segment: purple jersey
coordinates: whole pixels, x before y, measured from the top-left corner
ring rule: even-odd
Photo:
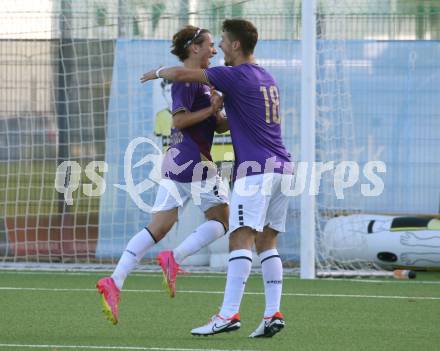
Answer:
[[[194,167],[201,161],[212,160],[210,152],[213,140],[214,133],[216,126],[216,117],[213,115],[202,121],[189,127],[180,130],[172,127],[170,139],[170,147],[165,156],[162,168],[162,172],[164,177],[180,182],[192,182]],[[208,86],[200,83],[191,83],[175,82],[172,86],[172,112],[173,116],[177,113],[183,111],[194,112],[210,106],[210,90]]]
[[[232,139],[236,159],[234,170],[234,176],[239,178],[248,175],[260,174],[265,172],[272,173],[291,173],[290,155],[284,146],[282,141],[280,123],[280,105],[278,88],[274,79],[266,70],[255,64],[246,63],[237,66],[229,67],[216,67],[205,69],[206,81],[224,94],[224,104]],[[253,160],[254,168],[246,170],[243,166],[239,169],[240,164],[248,165]]]

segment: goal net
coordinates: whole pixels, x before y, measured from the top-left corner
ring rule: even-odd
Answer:
[[[257,61],[276,78],[280,91],[283,139],[297,164],[297,174],[302,174],[301,155],[301,3],[295,0],[253,1],[98,1],[38,0],[25,5],[15,0],[5,0],[0,14],[0,263],[11,267],[57,266],[85,264],[89,267],[106,267],[115,264],[129,239],[151,220],[151,209],[157,188],[157,163],[170,140],[170,83],[162,80],[142,86],[138,81],[142,73],[157,66],[178,64],[170,49],[172,35],[185,25],[190,24],[209,29],[218,45],[223,19],[241,17],[251,20],[258,28],[259,40],[255,54]],[[377,253],[366,254],[382,237],[371,243],[368,228],[392,228],[392,218],[402,215],[437,214],[440,190],[437,178],[439,160],[435,152],[440,147],[438,100],[440,86],[435,84],[440,61],[438,13],[427,4],[423,10],[397,1],[347,1],[325,0],[317,3],[316,104],[316,168],[322,175],[316,189],[316,266],[319,272],[372,271],[389,267],[377,261]],[[279,250],[286,267],[298,268],[300,258],[300,198],[300,193],[290,199],[286,233],[279,236]],[[150,251],[143,262],[151,263],[160,249],[174,247],[203,221],[203,214],[190,202],[180,213],[179,220],[168,236]],[[227,253],[227,237],[187,260],[186,264],[218,267]],[[227,182],[233,156],[230,134],[216,135],[212,152]],[[211,65],[224,65],[222,53],[219,49]],[[391,247],[401,239],[395,235]],[[405,251],[394,251],[399,258]],[[377,226],[383,215],[385,224]],[[384,237],[391,230],[381,230]]]
[[[317,2],[316,107],[316,159],[319,169],[323,170],[319,190],[316,197],[316,266],[318,275],[327,276],[382,274],[384,269],[389,270],[401,267],[424,269],[438,265],[438,253],[433,244],[423,248],[424,239],[440,234],[434,220],[430,230],[426,231],[428,222],[439,210],[439,188],[433,173],[438,164],[433,147],[440,142],[431,129],[436,115],[433,91],[436,87],[428,82],[438,64],[431,60],[440,53],[433,42],[421,40],[438,34],[438,27],[429,25],[427,13],[439,15],[431,6],[426,14],[407,2],[353,1],[329,1]],[[422,223],[418,223],[416,216],[428,217]],[[417,236],[419,240],[411,240]]]

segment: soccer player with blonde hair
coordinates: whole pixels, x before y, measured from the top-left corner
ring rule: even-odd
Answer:
[[[172,104],[173,126],[170,138],[170,147],[165,155],[162,167],[162,176],[153,209],[152,222],[130,239],[111,277],[100,278],[96,286],[103,299],[104,312],[113,324],[118,323],[118,307],[120,299],[120,292],[127,276],[135,268],[146,253],[150,249],[168,233],[178,218],[178,210],[197,192],[200,202],[199,206],[207,219],[173,251],[161,251],[157,258],[162,269],[171,298],[176,294],[176,276],[180,269],[180,265],[185,258],[195,253],[227,232],[229,211],[228,206],[227,190],[218,174],[210,153],[215,131],[222,133],[228,130],[227,120],[221,112],[222,101],[218,99],[211,101],[213,92],[205,83],[183,83],[175,82],[172,87]],[[207,69],[211,59],[216,53],[212,37],[208,30],[191,26],[187,26],[173,36],[171,53],[177,56],[187,69]],[[202,182],[211,181],[212,187],[200,189]],[[206,165],[208,172],[202,173]]]

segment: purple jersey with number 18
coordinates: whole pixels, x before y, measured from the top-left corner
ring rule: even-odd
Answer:
[[[281,122],[279,92],[274,78],[263,68],[255,64],[246,63],[237,66],[229,67],[216,67],[205,69],[206,83],[212,85],[224,94],[224,104],[234,147],[235,157],[234,176],[238,178],[245,176],[266,173],[292,173],[291,158],[282,141],[280,124]]]

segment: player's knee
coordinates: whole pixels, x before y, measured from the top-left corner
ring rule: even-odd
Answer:
[[[242,249],[246,249],[251,250],[255,239],[255,236],[256,232],[250,228],[248,227],[241,227],[236,230],[232,233],[230,234],[229,241],[229,250],[232,251]]]
[[[260,254],[262,252],[266,251],[267,243],[259,236],[258,235],[255,241],[255,247],[258,254]]]
[[[205,216],[207,220],[214,220],[219,222],[222,223],[225,229],[225,232],[227,232],[229,228],[229,208],[227,204],[223,204],[211,208],[209,209],[205,212]]]
[[[258,233],[258,234],[255,240],[255,245],[257,253],[259,254],[267,250],[271,249],[276,248],[276,234],[268,233],[264,232],[262,233]]]
[[[158,242],[164,238],[171,228],[169,225],[165,224],[155,224],[153,223],[148,226],[148,228],[149,230],[153,236],[156,242]]]
[[[168,211],[159,212],[154,214],[151,223],[147,226],[153,236],[157,242],[163,239],[168,232],[169,232],[176,221],[178,212],[177,211],[177,207]]]

